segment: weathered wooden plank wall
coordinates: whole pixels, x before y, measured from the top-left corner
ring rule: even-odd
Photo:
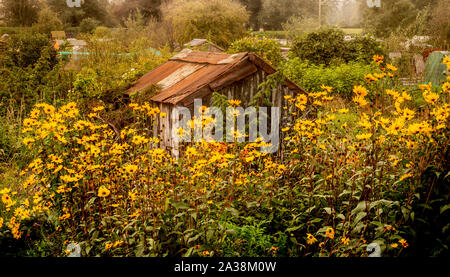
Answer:
[[[268,74],[262,70],[259,70],[248,77],[218,91],[218,93],[226,96],[229,100],[233,99],[242,101],[242,105],[244,108],[250,106],[250,104],[258,92],[259,85],[267,79]],[[175,156],[178,156],[179,147],[175,145],[172,139],[172,127],[171,117],[172,111],[175,107],[173,104],[154,103],[162,112],[167,114],[167,116],[163,118],[158,118],[158,131],[154,134],[159,134],[161,140],[160,147],[173,152]],[[287,120],[292,119],[292,105],[283,97],[286,95],[294,96],[294,93],[285,86],[280,84],[277,89],[273,89],[271,101],[274,107],[280,107],[281,111],[281,122],[287,122]],[[204,106],[211,106],[212,98],[210,94],[202,98],[202,102]],[[191,111],[192,116],[194,114],[193,105],[188,107]],[[283,135],[281,131],[280,138],[280,143],[284,139]],[[288,109],[284,109],[283,107],[288,107]],[[280,125],[280,129],[284,127]]]

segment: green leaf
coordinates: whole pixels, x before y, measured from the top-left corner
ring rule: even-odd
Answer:
[[[301,228],[303,226],[294,226],[296,227],[291,227],[286,229],[286,232],[290,233],[291,232],[295,231]]]
[[[357,223],[361,221],[367,214],[366,212],[359,212],[356,217],[354,221]]]
[[[227,211],[231,213],[234,217],[238,217],[239,215],[239,210],[238,212],[235,208],[229,207],[225,209]]]
[[[144,253],[145,248],[143,244],[141,243],[137,245],[135,253],[136,255],[136,257],[142,257]]]
[[[450,209],[450,204],[448,204],[446,205],[442,207],[441,206],[440,213],[441,214],[443,214],[446,210]]]
[[[363,202],[359,202],[356,208],[352,210],[351,214],[354,215],[364,210],[366,210],[366,201],[361,201]]]

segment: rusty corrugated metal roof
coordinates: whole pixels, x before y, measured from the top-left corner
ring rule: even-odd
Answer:
[[[254,54],[250,53],[244,53],[232,54],[195,51],[189,49],[185,49],[170,59],[165,63],[146,74],[131,88],[125,93],[128,94],[145,89],[153,85],[160,86],[161,91],[151,98],[152,101],[187,106],[191,104],[195,97],[202,97],[212,92],[232,84],[245,78],[256,72],[259,68],[272,75],[276,70],[263,60]],[[295,91],[304,91],[291,81],[286,80],[286,86]]]

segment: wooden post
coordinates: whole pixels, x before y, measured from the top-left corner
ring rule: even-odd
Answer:
[[[322,0],[318,0],[319,4],[319,29],[321,26],[322,10]]]

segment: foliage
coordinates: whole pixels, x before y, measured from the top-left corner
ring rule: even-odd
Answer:
[[[318,6],[316,0],[263,0],[263,8],[260,17],[260,19],[262,27],[267,30],[278,30],[282,29],[282,25],[290,18],[295,15],[305,17],[312,17],[317,16],[318,12]]]
[[[319,91],[322,85],[333,87],[333,92],[343,98],[350,99],[353,95],[352,89],[354,85],[361,85],[365,83],[364,77],[372,71],[372,66],[361,63],[352,62],[351,63],[332,66],[316,65],[302,61],[297,57],[286,62],[283,67],[283,71],[286,76],[307,91]]]
[[[60,19],[65,26],[75,27],[80,25],[83,20],[89,18],[94,19],[107,26],[110,26],[114,24],[111,17],[108,12],[109,2],[102,0],[92,0],[86,1],[79,7],[69,7],[65,1],[55,0],[48,0],[47,2],[49,7],[56,13],[58,14]]]
[[[129,17],[132,14],[138,10],[141,11],[146,21],[148,21],[152,18],[160,18],[160,10],[161,0],[126,0],[119,4],[114,7],[112,12],[117,19],[123,24]]]
[[[175,27],[175,35],[177,42],[181,45],[195,38],[205,38],[225,48],[237,39],[241,38],[245,35],[246,31],[243,24],[248,22],[249,16],[244,7],[238,3],[231,0],[176,0],[165,5],[162,10],[163,14],[165,20],[172,23]]]
[[[448,255],[448,221],[441,221],[439,215],[448,215],[448,153],[449,137],[448,121],[450,114],[448,99],[449,83],[434,91],[428,84],[419,87],[426,106],[421,113],[407,108],[412,96],[397,87],[394,75],[397,69],[383,61],[383,57],[375,56],[374,63],[379,67],[367,77],[364,85],[353,86],[353,106],[329,108],[331,87],[322,86],[320,91],[285,97],[287,108],[294,116],[292,120],[283,121],[285,156],[282,160],[259,151],[267,143],[262,141],[245,143],[197,142],[187,146],[180,159],[174,160],[166,150],[158,148],[158,139],[151,128],[157,118],[169,116],[147,103],[131,103],[128,107],[133,116],[130,125],[118,132],[103,120],[110,108],[97,104],[84,114],[73,101],[58,107],[39,102],[23,122],[24,144],[34,156],[34,161],[23,167],[20,187],[0,189],[1,203],[0,242],[4,250],[25,243],[30,236],[36,251],[24,251],[17,254],[66,256],[65,246],[70,242],[80,243],[83,256],[249,256],[356,257],[367,256],[365,250],[368,244],[375,241],[380,244],[384,256],[409,256],[412,250],[426,249],[430,255]],[[195,123],[205,126],[210,122],[206,106],[201,118],[194,118]],[[337,122],[337,117],[351,112],[356,121]],[[34,236],[32,229],[36,225],[48,224]],[[427,235],[438,238],[434,244],[428,243]],[[229,100],[229,107],[236,107],[238,102]]]
[[[283,25],[282,23],[283,30],[285,30],[288,34],[290,38],[293,38],[298,37],[310,32],[314,31],[318,28],[319,24],[317,18],[313,17],[309,17],[307,18],[300,16],[291,16]]]
[[[80,24],[80,31],[84,33],[89,33],[89,34],[93,33],[96,28],[100,25],[100,22],[97,20],[93,18],[86,18],[82,20]]]
[[[106,38],[111,36],[112,35],[112,31],[108,27],[102,26],[98,26],[94,31],[94,36],[98,38]]]
[[[240,3],[245,6],[250,16],[249,23],[251,28],[258,31],[261,25],[260,18],[260,14],[262,13],[263,9],[263,0],[239,0]]]
[[[440,48],[445,49],[450,49],[450,23],[448,19],[448,15],[450,12],[450,0],[439,0],[434,8],[431,13],[432,13],[431,18],[429,23],[429,27],[428,31],[432,36],[434,42],[433,45]]]
[[[26,32],[17,35],[13,35],[8,41],[8,48],[4,55],[0,56],[0,98],[1,102],[0,111],[3,116],[8,116],[9,118],[21,120],[21,116],[38,100],[47,100],[54,99],[55,95],[59,88],[68,85],[61,78],[65,73],[59,71],[59,61],[56,55],[57,54],[46,35],[40,34],[34,34]]]
[[[42,10],[39,13],[38,19],[36,24],[33,24],[33,29],[40,33],[48,35],[50,35],[51,31],[58,31],[63,29],[63,25],[57,14],[51,10],[47,8]]]
[[[279,66],[284,59],[281,53],[281,48],[276,40],[267,38],[266,37],[260,38],[254,36],[243,38],[232,43],[228,51],[229,53],[252,52],[256,54],[268,62],[275,67]]]
[[[38,17],[38,13],[40,8],[40,0],[3,0],[0,7],[3,10],[6,21],[10,26],[30,26],[37,21]]]
[[[344,32],[338,29],[324,28],[316,32],[312,32],[302,37],[299,37],[293,44],[290,54],[293,57],[298,57],[303,60],[307,60],[314,64],[322,64],[329,65],[335,63],[349,62],[353,61],[369,63],[373,55],[379,55],[383,53],[381,45],[374,39],[369,37],[359,36],[352,40],[348,41],[344,40]]]

